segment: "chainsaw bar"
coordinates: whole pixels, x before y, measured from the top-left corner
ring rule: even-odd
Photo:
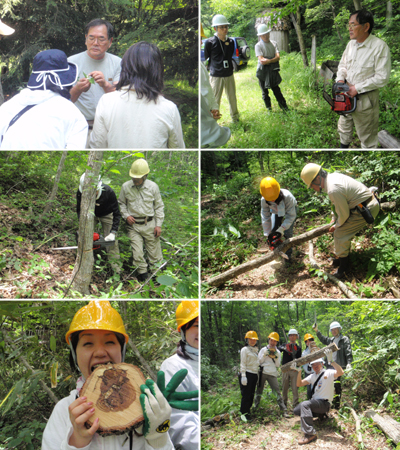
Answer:
[[[113,245],[114,245],[115,241],[108,241],[102,240],[98,240],[93,242],[93,250],[100,249],[98,248],[103,247],[107,248]],[[53,248],[50,250],[65,250],[76,249],[79,247],[77,246],[70,246],[68,247]]]

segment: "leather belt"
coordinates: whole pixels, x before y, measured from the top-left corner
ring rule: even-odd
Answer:
[[[368,204],[373,198],[373,196],[370,197],[370,198],[360,203],[362,204],[362,205],[366,207]]]
[[[142,217],[138,218],[134,217],[135,221],[135,224],[146,224],[151,221],[153,220],[153,216],[148,216],[150,217]]]

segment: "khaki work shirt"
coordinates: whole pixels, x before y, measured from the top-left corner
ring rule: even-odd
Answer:
[[[360,203],[370,198],[372,194],[370,190],[366,186],[350,177],[339,173],[333,173],[327,175],[323,191],[327,193],[329,198],[334,205],[337,218],[335,226],[337,228],[343,225],[350,216],[350,210],[356,207]]]
[[[391,60],[389,48],[385,42],[370,34],[367,39],[361,44],[357,44],[355,39],[349,42],[343,54],[338,67],[337,80],[346,80],[349,84],[354,85],[359,94],[375,90],[385,86],[388,83],[391,71]]]
[[[161,227],[164,219],[164,204],[162,200],[158,185],[150,180],[146,179],[142,185],[138,187],[135,186],[132,180],[125,182],[122,187],[119,195],[118,202],[120,206],[122,217],[126,220],[128,216],[132,216],[136,218],[154,217],[155,222],[155,226]]]

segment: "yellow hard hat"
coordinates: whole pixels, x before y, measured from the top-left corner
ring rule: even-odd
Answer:
[[[254,339],[258,340],[258,336],[256,332],[254,331],[248,331],[245,336],[245,339]]]
[[[267,337],[270,338],[271,338],[275,340],[275,341],[279,341],[279,334],[276,332],[271,332],[269,336]]]
[[[314,338],[311,334],[307,333],[304,337],[304,342],[305,342],[309,339],[314,339]]]
[[[313,163],[308,163],[310,164],[305,165],[301,173],[301,177],[304,183],[306,184],[308,188],[310,188],[311,184],[314,179],[318,174],[321,169],[321,166],[317,164]]]
[[[141,178],[145,175],[147,175],[150,171],[148,164],[146,160],[141,158],[141,159],[136,160],[132,165],[129,173],[130,177],[135,178]]]
[[[274,178],[270,177],[265,177],[267,178],[263,178],[260,184],[260,192],[266,201],[274,201],[278,198],[280,191],[280,186],[279,184]]]
[[[202,38],[206,38],[206,36],[204,32],[203,26],[204,25],[200,24],[200,34]]]
[[[176,310],[177,331],[180,331],[182,326],[188,323],[192,320],[199,316],[199,301],[182,301],[178,306]]]
[[[128,343],[129,337],[126,332],[121,316],[111,305],[109,301],[99,300],[92,300],[89,304],[78,310],[73,319],[70,325],[70,327],[65,337],[68,344],[69,344],[69,338],[71,334],[77,331],[90,330],[106,330],[115,332],[124,335],[126,344]]]

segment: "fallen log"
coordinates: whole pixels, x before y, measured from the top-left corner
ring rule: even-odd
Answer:
[[[327,275],[328,279],[338,286],[346,296],[347,298],[354,299],[358,299],[358,297],[342,282],[337,278],[331,274],[325,272],[323,273]],[[313,256],[313,245],[312,241],[309,241],[309,257],[311,264],[312,267],[316,269],[320,269],[320,268]]]
[[[380,204],[380,209],[383,211],[392,211],[397,209],[397,203],[394,201],[390,202],[384,202]]]
[[[100,427],[97,431],[102,436],[122,434],[140,426],[144,423],[144,418],[142,408],[140,402],[140,385],[145,384],[145,379],[139,368],[130,364],[123,363],[113,364],[102,365],[96,368],[85,382],[79,396],[86,396],[88,402],[91,401],[95,409],[95,414],[84,424],[88,429],[92,426],[96,418],[99,418]]]
[[[290,247],[296,246],[327,233],[331,225],[328,224],[314,229],[310,231],[286,240],[272,252],[264,256],[252,260],[231,269],[223,273],[209,279],[207,282],[210,286],[219,286],[227,281],[236,277],[241,274],[262,266],[280,257],[279,251],[285,253]]]
[[[288,371],[291,370],[291,365],[295,362],[297,366],[298,367],[324,357],[325,357],[325,350],[330,350],[334,352],[338,351],[339,349],[335,343],[332,343],[327,346],[308,355],[299,358],[292,361],[281,366],[281,370],[283,373]]]
[[[400,443],[400,423],[396,421],[387,415],[381,416],[373,410],[368,410],[363,414],[367,417],[372,419],[377,425],[396,445]]]
[[[400,148],[400,140],[390,134],[385,130],[382,130],[378,132],[378,140],[382,147],[385,148]]]

